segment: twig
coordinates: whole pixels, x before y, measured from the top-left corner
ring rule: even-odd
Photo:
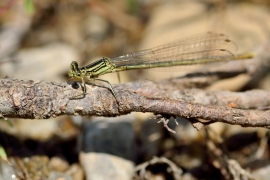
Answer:
[[[0,112],[4,117],[13,118],[11,117],[33,119],[46,119],[62,115],[75,115],[116,116],[126,114],[133,112],[152,112],[156,114],[167,114],[167,115],[198,119],[199,118],[208,120],[212,122],[220,122],[248,127],[270,127],[270,111],[252,110],[247,110],[250,108],[257,108],[261,106],[269,106],[270,102],[270,92],[262,90],[253,90],[239,93],[222,91],[206,91],[195,89],[180,91],[174,90],[173,93],[164,91],[163,89],[157,88],[162,86],[149,81],[141,81],[114,86],[119,105],[119,107],[114,97],[108,89],[95,86],[87,86],[87,95],[84,99],[69,100],[69,98],[82,93],[80,89],[73,89],[71,85],[64,83],[57,83],[27,80],[3,79],[0,82]],[[199,94],[200,100],[195,98]],[[245,108],[243,109],[235,109],[237,108]]]
[[[168,131],[172,133],[176,133],[177,132],[173,130],[168,126],[169,120],[170,122],[170,117],[168,118],[169,117],[165,117],[161,115],[157,115],[156,118],[161,120],[156,123],[158,123],[162,122],[164,126]]]
[[[146,172],[149,170],[147,170],[149,166],[152,166],[160,164],[165,164],[170,168],[164,169],[164,173],[169,173],[173,174],[174,179],[176,180],[180,180],[183,173],[182,168],[181,170],[178,166],[168,159],[164,157],[152,157],[154,158],[149,161],[145,162],[139,165],[135,168],[135,171],[139,173],[139,177],[138,175],[137,179],[145,180],[148,179],[153,179],[151,178],[150,178],[148,173]],[[169,169],[169,172],[165,172],[168,171]],[[161,171],[160,173],[162,173]]]
[[[222,147],[223,144],[221,142],[223,141],[221,137],[218,136],[220,135],[215,136],[216,138],[219,142],[218,144],[215,144],[213,140],[210,139],[209,133],[206,128],[206,131],[205,129],[207,141],[206,143],[209,154],[212,158],[213,159],[212,163],[215,167],[219,169],[222,174],[224,179],[244,180],[254,180],[254,177],[247,171],[240,166],[235,160],[231,159],[229,159],[227,155],[224,151],[225,151]]]

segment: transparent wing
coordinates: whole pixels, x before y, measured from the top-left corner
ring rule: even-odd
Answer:
[[[146,50],[131,53],[111,59],[112,63],[117,67],[124,66],[146,64],[153,64],[161,62],[172,62],[172,66],[178,66],[198,64],[203,64],[223,62],[232,59],[237,50],[237,45],[233,41],[229,40],[226,35],[209,32],[195,36],[179,41],[174,42],[169,44],[158,46],[154,48]]]

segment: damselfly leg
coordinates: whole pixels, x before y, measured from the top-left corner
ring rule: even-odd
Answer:
[[[115,98],[117,100],[115,92],[112,86],[109,82],[109,81],[101,79],[95,78],[90,80],[94,82],[87,81],[87,82],[83,80],[80,82],[76,82],[79,83],[82,89],[83,93],[72,97],[72,98],[69,99],[71,100],[78,99],[82,99],[86,96],[87,92],[87,86],[86,88],[87,83],[89,85],[93,85],[106,88],[109,89]],[[107,83],[110,86],[108,87],[104,86],[94,83],[95,81],[99,81]]]

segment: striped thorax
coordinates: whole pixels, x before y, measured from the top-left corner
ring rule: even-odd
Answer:
[[[115,67],[110,61],[110,59],[105,57],[91,64],[80,68],[78,67],[78,63],[75,61],[72,62],[70,66],[69,77],[79,79],[87,78],[91,79],[92,78],[96,78],[101,75],[113,72],[113,71],[115,68]]]

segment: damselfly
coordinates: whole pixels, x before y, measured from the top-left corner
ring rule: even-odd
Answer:
[[[105,82],[109,84],[112,93],[116,99],[115,93],[110,83],[106,80],[98,79],[99,76],[109,73],[122,71],[136,69],[163,68],[175,66],[182,66],[208,64],[222,62],[231,60],[235,59],[239,59],[234,55],[237,50],[237,45],[232,41],[225,35],[216,33],[209,32],[189,38],[181,41],[177,41],[169,44],[158,46],[154,48],[146,50],[131,53],[114,58],[105,57],[89,65],[79,68],[78,63],[75,61],[72,62],[70,66],[69,77],[74,78],[80,81],[83,89],[83,94],[79,95],[82,99],[86,94],[86,88],[85,83],[92,80],[96,80]]]

